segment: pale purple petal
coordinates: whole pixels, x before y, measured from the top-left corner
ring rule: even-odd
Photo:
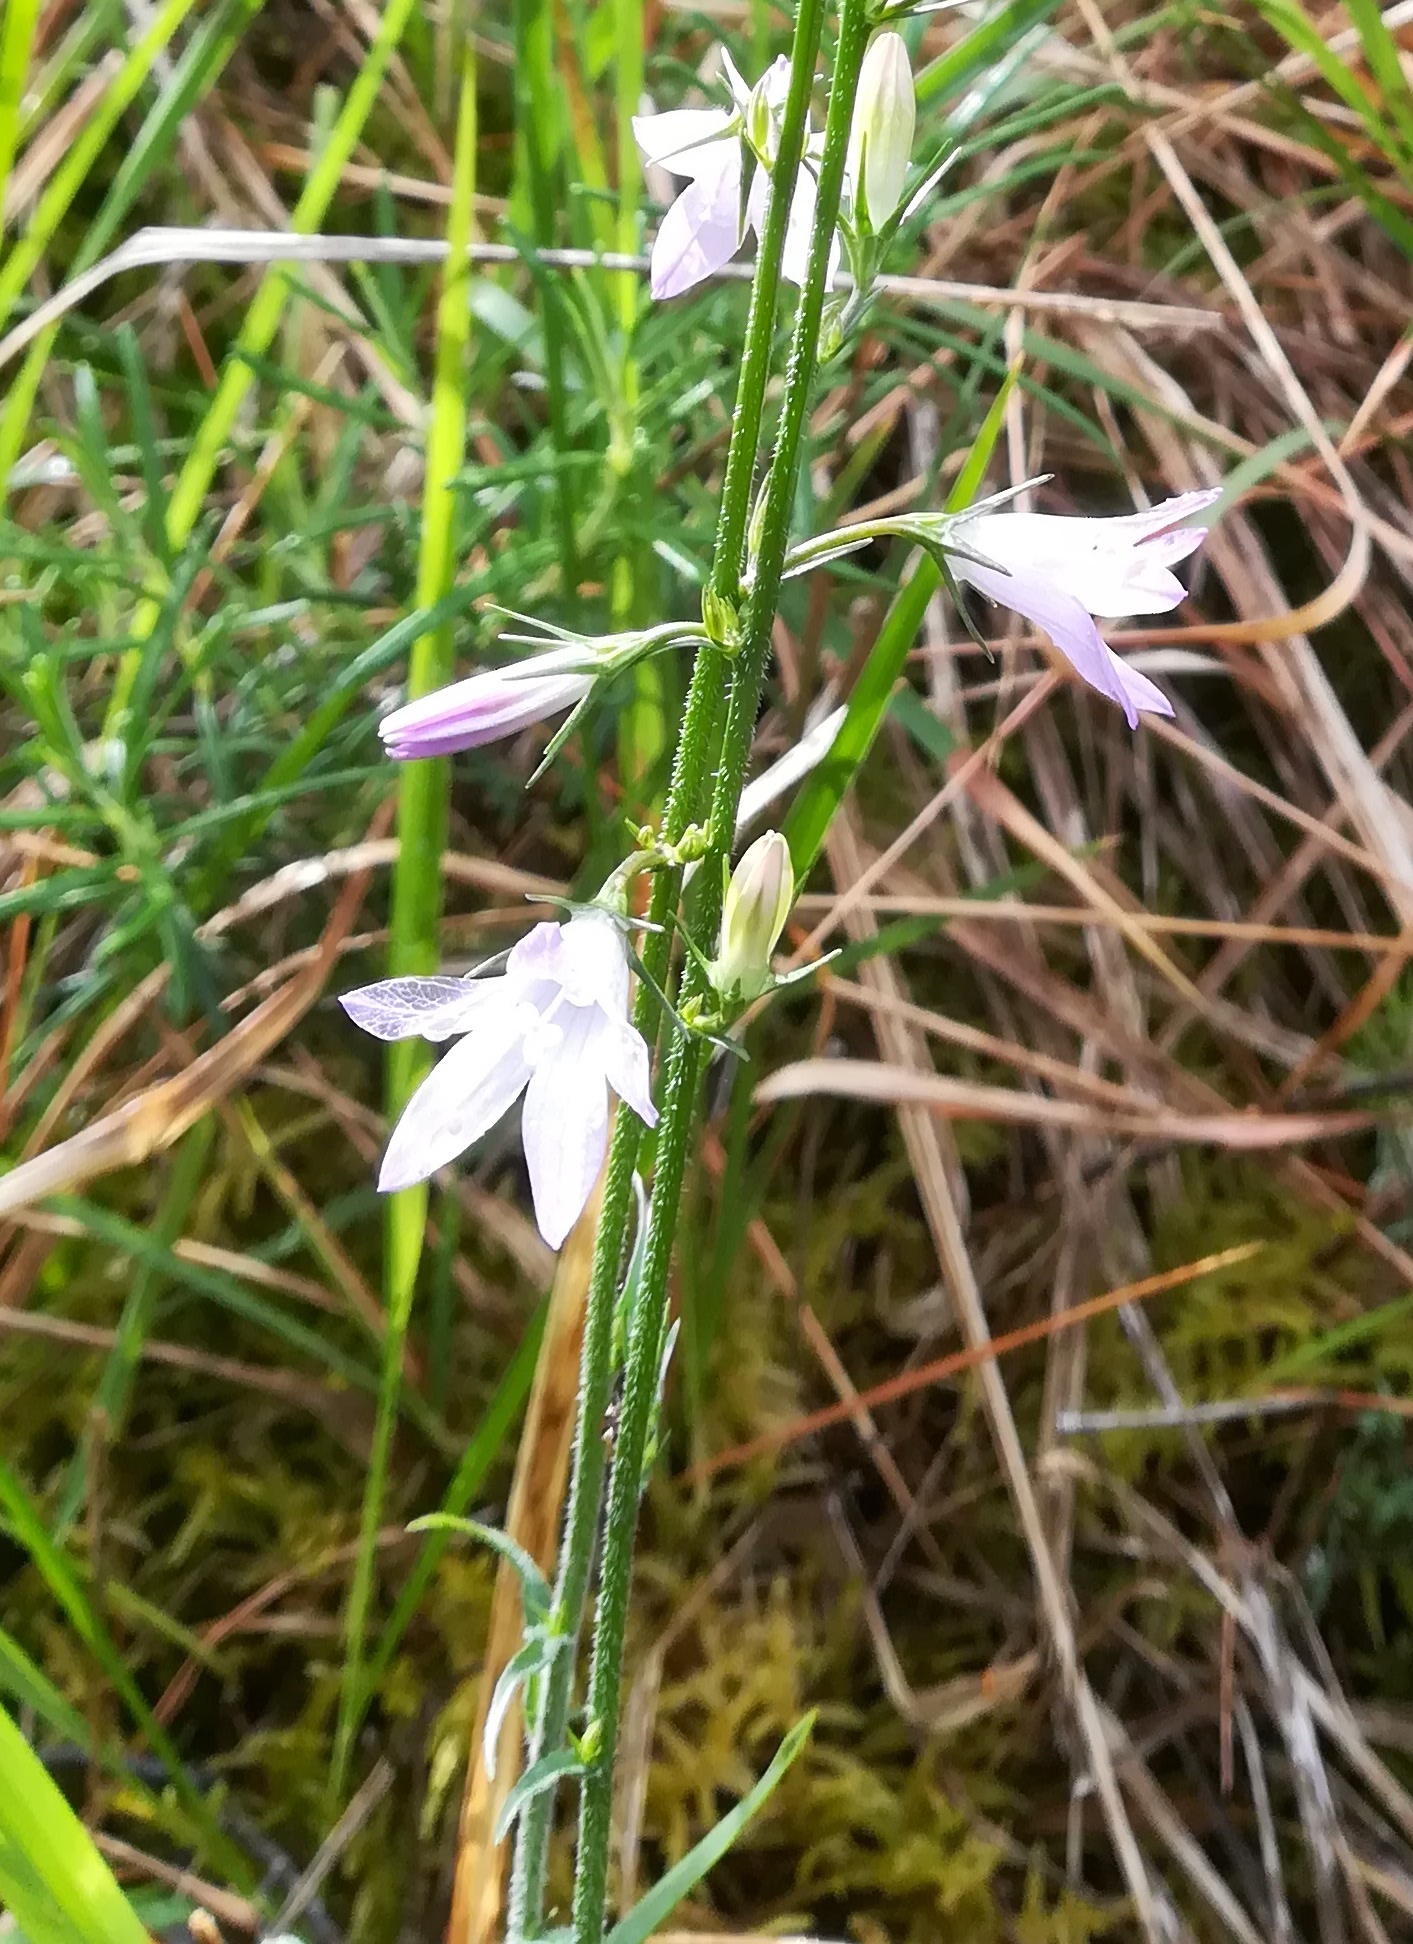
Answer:
[[[1182,584],[1146,546],[1117,555],[1076,551],[1069,559],[1037,563],[1031,571],[1047,576],[1057,588],[1080,602],[1093,615],[1108,618],[1166,613],[1179,605],[1187,593]]]
[[[781,262],[781,275],[788,282],[803,287],[806,277],[817,202],[817,181],[813,166],[802,160],[796,179]],[[831,288],[840,263],[841,245],[837,230],[832,238],[826,280],[826,289]]]
[[[738,141],[719,143],[720,161],[697,175],[666,212],[656,234],[651,257],[651,293],[656,300],[680,295],[720,269],[732,258],[741,242],[741,151]],[[716,149],[702,152],[715,156]]]
[[[551,1248],[559,1249],[588,1201],[606,1153],[608,1133],[608,1098],[600,1047],[602,1019],[594,1008],[570,1008],[561,1041],[537,1066],[527,1086],[522,1122],[522,1136],[538,1229]]]
[[[402,977],[377,982],[339,995],[339,1002],[352,1020],[363,1030],[386,1042],[416,1036],[435,1042],[469,1030],[478,1009],[503,992],[504,982],[500,977],[473,980],[439,977]]]
[[[610,1016],[626,1017],[629,994],[629,972],[623,936],[613,919],[599,912],[585,912],[575,917],[561,929],[556,977],[570,1003],[579,1006],[597,1005]]]
[[[615,1092],[649,1128],[655,1127],[659,1116],[651,1095],[649,1049],[642,1035],[629,1022],[604,1016],[601,1023],[598,1045],[606,1077]]]
[[[504,670],[487,670],[442,688],[394,710],[379,723],[379,733],[389,754],[399,760],[441,757],[497,740],[572,706],[591,688],[593,677],[587,674],[552,669],[544,673],[515,674]]]
[[[731,94],[738,109],[744,113],[749,103],[751,92],[750,85],[744,80],[729,51],[724,44],[719,48],[722,65]]]
[[[679,177],[695,177],[704,165],[710,170],[713,161],[704,152],[708,146],[721,142],[733,118],[725,110],[688,108],[632,118],[634,134],[645,163],[660,165]]]
[[[1090,614],[1076,597],[1056,587],[1046,572],[1021,569],[1006,575],[959,559],[953,564],[957,575],[998,603],[1017,611],[1046,632],[1085,682],[1121,706],[1130,728],[1136,727],[1139,711],[1172,715],[1171,703],[1149,679],[1127,665],[1102,640]]]
[[[565,927],[553,922],[543,922],[536,925],[510,949],[507,960],[507,974],[518,982],[551,981],[557,985],[561,982],[563,967],[561,940]]]
[[[802,160],[797,175],[790,211],[781,263],[781,274],[786,281],[802,287],[805,281],[817,198],[817,180],[807,163]]]
[[[455,1159],[495,1124],[520,1094],[531,1074],[516,1013],[494,1007],[478,1022],[476,1030],[457,1042],[416,1090],[395,1127],[383,1161],[378,1186],[383,1192],[396,1191],[425,1179]]]
[[[1111,529],[1124,531],[1130,539],[1140,539],[1163,532],[1189,519],[1213,505],[1221,498],[1223,487],[1184,493],[1165,500],[1152,508],[1114,517],[1104,522]],[[1198,544],[1204,538],[1206,529],[1195,529]]]

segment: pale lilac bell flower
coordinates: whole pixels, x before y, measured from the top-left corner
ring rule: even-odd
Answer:
[[[1170,569],[1200,548],[1207,528],[1181,524],[1213,505],[1222,492],[1220,488],[1180,494],[1147,511],[1114,517],[1053,516],[1003,510],[955,520],[949,531],[961,542],[1006,571],[1001,572],[959,555],[951,559],[952,572],[995,602],[1018,612],[1050,636],[1078,674],[1090,686],[1120,705],[1130,728],[1136,727],[1139,711],[1172,716],[1172,706],[1155,684],[1119,656],[1103,641],[1092,617],[1116,618],[1169,612],[1184,599],[1185,588]]]
[[[678,296],[723,268],[740,249],[749,230],[760,233],[765,216],[769,180],[764,168],[756,166],[743,204],[743,173],[750,155],[744,135],[754,93],[766,112],[768,149],[789,88],[789,60],[778,56],[755,92],[748,86],[723,47],[722,60],[733,103],[732,109],[678,109],[633,117],[634,134],[646,165],[658,165],[688,183],[665,213],[654,241],[650,264],[650,289],[655,300]],[[780,272],[789,282],[803,283],[813,225],[820,146],[817,138],[808,143],[796,181]]]
[[[540,923],[510,950],[503,974],[485,977],[402,977],[379,982],[341,995],[341,1004],[357,1025],[384,1041],[419,1036],[434,1042],[456,1040],[412,1096],[396,1125],[383,1160],[378,1186],[387,1193],[427,1179],[484,1135],[524,1093],[521,1132],[538,1228],[550,1247],[559,1249],[588,1201],[607,1150],[609,1088],[651,1128],[658,1121],[650,1090],[649,1049],[628,1017],[630,976],[623,934],[610,915],[590,910],[561,923]]]
[[[379,733],[389,755],[400,760],[446,756],[504,738],[575,705],[593,686],[594,674],[585,671],[582,650],[556,650],[498,668],[484,670],[396,708],[378,722]]]

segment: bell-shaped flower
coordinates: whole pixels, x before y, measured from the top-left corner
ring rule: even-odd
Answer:
[[[394,709],[379,722],[379,733],[389,755],[400,760],[445,756],[501,739],[575,705],[593,686],[594,674],[585,670],[582,650],[558,649],[464,678]]]
[[[379,1175],[379,1189],[393,1192],[425,1179],[466,1151],[524,1094],[521,1130],[537,1224],[548,1245],[559,1248],[588,1201],[607,1150],[609,1088],[651,1128],[658,1118],[651,1096],[648,1045],[629,1021],[629,967],[622,932],[608,914],[589,910],[564,923],[540,923],[510,950],[503,973],[483,978],[409,977],[386,980],[342,995],[341,1003],[356,1024],[384,1041],[419,1036],[431,1041],[456,1040],[414,1093],[394,1129]]]
[[[754,90],[748,86],[723,47],[722,60],[733,103],[732,109],[680,109],[633,117],[634,134],[645,163],[657,165],[688,182],[662,219],[652,248],[649,286],[655,300],[679,295],[723,268],[741,247],[749,230],[761,231],[765,217],[768,175],[790,77],[789,61],[779,56]],[[813,225],[819,144],[809,143],[797,176],[781,269],[787,281],[803,283]],[[752,167],[749,189],[744,188],[747,166]]]
[[[1017,611],[1047,634],[1086,683],[1121,706],[1131,729],[1142,711],[1171,716],[1172,706],[1156,685],[1118,656],[1102,639],[1092,616],[1113,618],[1169,612],[1184,599],[1185,590],[1170,568],[1193,554],[1205,539],[1206,527],[1182,525],[1220,498],[1220,489],[1184,493],[1144,512],[1114,517],[1052,516],[1010,511],[985,512],[948,521],[948,535],[995,567],[956,553],[950,560],[953,572],[995,602]]]

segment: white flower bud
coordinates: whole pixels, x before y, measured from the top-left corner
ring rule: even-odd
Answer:
[[[780,833],[769,830],[750,846],[735,869],[724,899],[718,954],[711,971],[719,993],[748,1001],[759,996],[770,981],[770,961],[794,900],[795,887],[788,843]]]
[[[886,30],[875,37],[864,56],[851,131],[846,168],[852,190],[855,219],[861,228],[879,231],[901,201],[912,150],[916,116],[914,86],[906,46],[899,34]]]

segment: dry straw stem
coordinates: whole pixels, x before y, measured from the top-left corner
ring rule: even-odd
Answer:
[[[555,1562],[571,1453],[580,1356],[601,1182],[558,1258],[541,1345],[521,1435],[503,1527],[549,1577]],[[523,1600],[519,1576],[504,1558],[499,1562],[478,1686],[457,1840],[457,1858],[447,1944],[488,1944],[503,1933],[504,1880],[509,1842],[493,1840],[501,1809],[521,1771],[523,1756],[523,1708],[518,1698],[504,1713],[495,1745],[494,1775],[487,1772],[484,1743],[488,1710],[500,1675],[523,1641]]]
[[[28,344],[114,277],[133,269],[180,264],[379,263],[413,266],[442,262],[448,249],[441,239],[317,236],[275,231],[152,226],[141,231],[46,300],[0,340],[0,369],[13,360]],[[880,290],[919,306],[947,307],[962,301],[984,307],[1013,306],[1175,334],[1221,328],[1222,316],[1193,307],[1123,301],[1052,292],[1021,293],[999,288],[918,277],[885,275],[876,280]],[[537,259],[554,268],[621,270],[647,275],[649,260],[643,256],[575,249],[550,249],[537,252]],[[473,241],[468,254],[477,263],[512,264],[524,262],[524,252],[512,246]],[[751,265],[728,264],[718,275],[725,280],[750,281]],[[837,290],[851,287],[849,276],[842,272],[834,279]]]
[[[873,1409],[972,1369],[989,1360],[1083,1324],[1090,1318],[1184,1285],[1257,1256],[1264,1245],[1249,1242],[1124,1286],[1075,1305],[1063,1312],[909,1370],[872,1387],[843,1403],[828,1407],[705,1460],[683,1474],[690,1484],[737,1466],[847,1420],[862,1403]]]
[[[137,1165],[167,1148],[233,1090],[274,1047],[280,1044],[320,997],[339,943],[351,928],[371,882],[371,870],[364,867],[343,886],[322,937],[319,956],[177,1076],[150,1087],[71,1138],[18,1165],[0,1179],[0,1218],[120,1168]]]

